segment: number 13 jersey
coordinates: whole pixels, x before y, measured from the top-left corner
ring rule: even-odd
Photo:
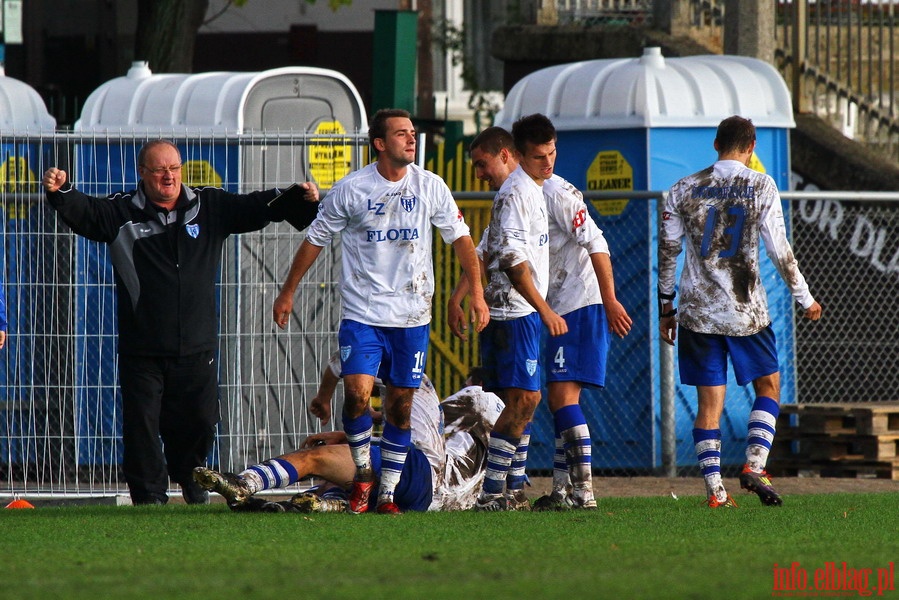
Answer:
[[[659,249],[659,293],[673,294],[677,257],[684,245],[687,251],[679,288],[678,322],[694,332],[735,336],[749,336],[770,325],[766,293],[760,277],[759,239],[764,240],[766,253],[800,305],[807,309],[814,302],[787,238],[780,196],[774,180],[768,175],[752,170],[736,160],[720,160],[710,167],[680,180],[671,187],[660,224]]]

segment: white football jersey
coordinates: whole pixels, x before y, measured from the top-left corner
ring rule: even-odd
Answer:
[[[444,241],[449,244],[471,234],[446,183],[436,175],[413,164],[408,165],[405,177],[396,183],[382,177],[373,163],[341,179],[323,199],[318,215],[307,231],[306,240],[319,247],[327,246],[339,232],[342,242],[342,274],[340,288],[342,300],[342,317],[373,326],[396,327],[413,327],[430,323],[434,283],[432,251],[432,228],[437,227]]]
[[[678,323],[691,330],[702,333],[736,336],[754,335],[770,324],[766,293],[760,278],[759,238],[763,239],[766,252],[798,303],[804,308],[810,307],[814,302],[787,238],[780,196],[774,181],[770,176],[750,169],[738,161],[722,160],[704,170],[680,180],[670,189],[660,225],[659,256],[659,292],[665,294],[674,293],[676,264],[682,245],[686,247],[685,265],[679,283]]]
[[[488,283],[484,292],[485,299],[490,309],[490,317],[499,320],[510,320],[531,314],[536,311],[514,288],[504,270],[527,261],[535,285],[540,294],[545,297],[547,290],[549,267],[548,223],[542,189],[519,167],[511,173],[495,196],[491,211],[491,221],[479,255],[485,264]]]
[[[473,506],[479,494],[486,469],[486,460],[489,444],[489,435],[504,406],[502,400],[492,392],[486,392],[479,386],[469,386],[448,397],[440,404],[445,424],[446,452],[444,469],[437,473],[437,485],[429,510],[466,510]]]
[[[554,174],[550,179],[543,183],[543,193],[547,204],[549,241],[549,279],[546,300],[550,307],[560,316],[590,305],[603,303],[599,286],[590,255],[596,253],[609,254],[608,244],[600,230],[589,214],[581,193],[573,184]]]

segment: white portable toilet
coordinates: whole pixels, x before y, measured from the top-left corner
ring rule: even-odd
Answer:
[[[495,124],[508,129],[522,116],[540,112],[551,119],[558,133],[556,172],[584,191],[666,190],[677,180],[711,165],[718,158],[712,144],[720,121],[735,114],[752,119],[758,132],[754,167],[770,174],[781,189],[789,189],[789,129],[795,127],[789,91],[780,74],[768,63],[749,57],[717,55],[664,58],[659,48],[646,48],[642,57],[582,61],[545,68],[520,79],[509,92]],[[609,359],[607,391],[598,395],[588,418],[594,443],[593,458],[595,468],[643,469],[660,467],[657,308],[657,201],[612,199],[591,201],[594,219],[607,234],[619,288],[618,299],[634,314],[650,315],[648,319],[635,319],[632,331],[624,340],[615,340]],[[769,282],[768,299],[780,351],[783,402],[795,402],[793,300],[769,261],[763,259],[763,281]],[[695,402],[693,389],[677,385],[677,455],[687,465],[694,465],[691,433]],[[731,374],[723,433],[726,439],[745,439],[751,395],[736,385]],[[535,468],[552,468],[553,424],[547,413],[536,419],[530,449]],[[722,450],[722,464],[743,464],[742,444],[728,443]],[[617,399],[612,403],[602,401],[602,396]],[[784,203],[785,214],[789,216],[789,205]]]
[[[123,145],[132,146],[134,137],[143,140],[156,137],[173,138],[180,146],[185,164],[183,180],[190,185],[215,184],[236,192],[312,179],[324,190],[349,172],[359,167],[359,157],[350,144],[323,138],[304,146],[302,155],[272,151],[279,142],[243,144],[237,152],[236,138],[250,139],[255,135],[267,138],[366,133],[368,126],[364,105],[354,85],[341,72],[309,67],[286,67],[257,72],[213,72],[193,74],[153,74],[145,62],[135,62],[127,75],[104,83],[88,96],[74,130],[107,139],[96,145],[96,165],[87,156],[78,181],[92,194],[111,192],[93,187],[108,179],[126,188],[136,184],[135,152],[122,152],[116,141],[121,136]],[[106,155],[102,146],[108,146],[113,158],[109,173],[105,172]]]

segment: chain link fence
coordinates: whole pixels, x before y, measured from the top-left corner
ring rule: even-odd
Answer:
[[[87,137],[61,133],[43,137],[0,138],[0,204],[3,208],[1,265],[7,300],[9,336],[0,360],[0,494],[105,495],[122,493],[120,399],[118,395],[114,282],[105,246],[74,236],[44,201],[39,181],[48,166],[66,166],[80,188],[97,195],[135,187],[134,157],[144,139]],[[305,436],[321,429],[306,409],[328,356],[335,350],[339,313],[340,244],[327,248],[301,283],[288,331],[280,331],[271,323],[270,308],[303,235],[284,224],[273,224],[260,232],[233,237],[224,252],[219,287],[222,423],[210,463],[229,471],[297,448]],[[779,337],[785,384],[784,402],[819,403],[896,400],[898,383],[889,364],[898,344],[892,299],[899,265],[899,236],[895,210],[899,195],[804,192],[787,195],[795,251],[813,292],[825,308],[824,319],[814,324],[798,319],[778,277],[765,278],[786,335]],[[615,221],[593,213],[610,242],[619,297],[635,321],[630,336],[612,343],[607,389],[585,391],[583,402],[593,436],[594,469],[603,474],[692,473],[695,460],[689,433],[695,413],[695,396],[677,384],[672,353],[658,345],[654,217],[660,192],[615,192],[616,202],[628,197],[629,207]],[[184,156],[186,184],[218,184],[232,191],[248,191],[304,179],[310,150],[308,137],[276,136],[175,139]],[[428,370],[443,397],[457,390],[478,355],[477,336],[465,343],[451,337],[445,325],[445,302],[460,273],[450,248],[438,241],[435,245],[437,289]],[[535,420],[529,469],[534,473],[551,469],[553,445],[552,419],[542,402]],[[725,418],[725,444],[741,451],[751,394],[739,388],[729,400],[737,416]],[[489,217],[490,193],[456,194],[476,241]],[[342,136],[326,143],[349,145],[357,165],[366,140]],[[621,223],[630,211],[654,224],[637,232]],[[603,193],[588,193],[589,203],[601,209]],[[335,415],[343,397],[339,387]]]

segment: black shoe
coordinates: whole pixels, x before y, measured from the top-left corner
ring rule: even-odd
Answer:
[[[182,493],[182,497],[187,504],[209,504],[209,495],[208,491],[202,488],[197,482],[191,480],[186,483],[181,483]]]

